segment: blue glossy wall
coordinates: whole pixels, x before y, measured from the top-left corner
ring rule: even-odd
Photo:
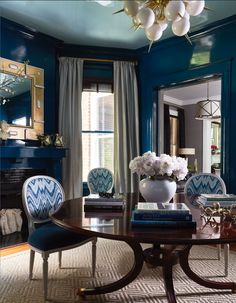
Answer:
[[[196,33],[191,36],[192,45],[184,38],[174,38],[157,43],[152,48],[150,53],[147,53],[147,48],[138,49],[139,57],[139,78],[140,100],[140,122],[141,148],[142,152],[152,149],[152,122],[153,106],[158,103],[158,96],[157,91],[162,87],[183,81],[198,78],[212,74],[220,74],[222,77],[222,95],[223,153],[222,159],[224,169],[222,174],[227,186],[228,191],[236,193],[236,156],[236,142],[235,137],[236,121],[235,117],[236,109],[236,64],[235,60],[236,52],[236,30],[236,18],[234,16],[224,21],[224,24],[216,24],[212,27],[201,32]]]
[[[51,134],[56,132],[58,123],[57,118],[58,115],[56,78],[57,72],[57,66],[56,49],[60,42],[59,40],[37,32],[1,17],[1,57],[20,62],[23,62],[29,59],[31,65],[44,69],[44,75],[45,93],[44,97],[45,103],[45,107],[44,111],[45,115],[45,133]],[[46,118],[50,116],[50,120]]]
[[[57,56],[70,56],[124,60],[138,60],[138,77],[140,101],[140,126],[141,152],[152,149],[152,121],[153,107],[158,100],[156,92],[160,87],[167,86],[175,82],[179,82],[212,74],[221,74],[223,79],[222,92],[223,141],[224,146],[222,159],[224,166],[223,176],[229,191],[236,193],[235,185],[236,181],[236,143],[234,137],[234,129],[236,129],[236,120],[234,116],[236,112],[236,65],[235,61],[236,49],[234,42],[236,38],[236,20],[234,16],[214,26],[191,35],[192,45],[189,44],[185,38],[173,38],[156,43],[152,48],[150,53],[147,53],[147,48],[142,48],[135,51],[119,49],[90,47],[71,45],[65,45],[53,38],[33,31],[11,21],[1,18],[1,56],[13,60],[22,62],[29,59],[31,65],[43,68],[45,73],[45,133],[56,133],[58,125],[58,89],[57,80],[58,75]]]

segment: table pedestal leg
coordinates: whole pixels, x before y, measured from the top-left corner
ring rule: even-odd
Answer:
[[[175,263],[176,259],[176,255],[174,254],[170,254],[172,255],[168,255],[165,257],[165,261],[162,268],[164,284],[165,286],[165,290],[168,302],[169,303],[175,303],[177,302],[176,299],[173,282],[173,267]]]
[[[171,245],[166,245],[163,247],[155,245],[154,244],[153,248],[149,248],[145,250],[144,251],[144,259],[147,264],[152,266],[153,267],[162,266],[164,284],[168,303],[177,303],[176,299],[175,294],[173,282],[173,266],[178,263],[178,255],[179,247]]]
[[[81,296],[92,295],[102,294],[106,293],[113,292],[122,288],[130,283],[137,277],[141,270],[143,265],[144,260],[143,259],[143,253],[141,245],[139,243],[131,241],[125,241],[132,249],[134,253],[134,263],[132,269],[123,277],[119,280],[115,282],[103,286],[95,287],[90,289],[86,288],[87,289],[83,288],[79,289],[77,294]]]
[[[199,284],[200,285],[210,288],[221,289],[230,289],[234,292],[236,292],[236,283],[232,282],[219,282],[206,279],[199,276],[195,273],[192,270],[189,265],[188,258],[189,258],[189,254],[191,247],[191,245],[188,245],[185,249],[179,252],[179,261],[182,268],[186,275],[195,282]]]

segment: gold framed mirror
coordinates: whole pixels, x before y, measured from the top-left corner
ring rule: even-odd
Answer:
[[[0,57],[0,121],[5,120],[10,125],[9,130],[9,139],[37,139],[37,135],[40,135],[44,133],[44,121],[43,117],[44,109],[44,70],[40,68],[29,65],[26,63],[21,63],[3,58]]]

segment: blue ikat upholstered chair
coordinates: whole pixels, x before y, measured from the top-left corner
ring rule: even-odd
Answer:
[[[196,205],[196,199],[198,195],[203,194],[226,194],[226,187],[224,182],[222,178],[214,174],[206,173],[199,173],[201,174],[196,174],[189,178],[186,183],[185,186],[184,191],[185,195],[189,201],[191,203],[195,205]],[[228,274],[229,252],[229,244],[225,244],[224,247],[225,269],[225,276],[229,275]],[[220,259],[220,255],[221,249],[220,245],[218,245],[218,259]]]
[[[108,169],[104,168],[93,168],[89,173],[87,179],[88,186],[91,194],[95,194],[101,192],[112,192],[113,182],[113,176],[112,172]]]
[[[51,214],[57,211],[60,207],[64,200],[64,192],[62,186],[54,178],[47,176],[39,175],[31,177],[24,182],[22,193],[23,205],[28,219],[29,233],[28,242],[30,246],[30,255],[29,278],[32,279],[33,273],[33,268],[35,252],[41,253],[43,260],[43,274],[44,296],[44,300],[47,301],[48,269],[48,258],[51,253],[58,252],[59,254],[59,268],[61,268],[62,255],[62,251],[82,245],[92,240],[92,274],[95,275],[96,255],[96,238],[89,237],[70,231],[58,226],[50,221],[49,213]]]

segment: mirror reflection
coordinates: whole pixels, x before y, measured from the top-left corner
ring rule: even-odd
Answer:
[[[158,153],[164,152],[171,155],[184,156],[188,161],[188,167],[190,172],[195,173],[199,172],[208,173],[214,173],[220,175],[221,169],[221,151],[222,147],[221,136],[221,115],[220,111],[221,93],[221,76],[212,76],[205,79],[201,79],[188,83],[180,84],[173,87],[167,87],[159,91],[159,105],[158,118],[160,134],[158,141]],[[199,116],[199,111],[202,114]]]
[[[15,75],[1,72],[0,75],[0,121],[5,120],[9,124],[19,126],[32,127],[32,80],[27,77],[19,75]]]

